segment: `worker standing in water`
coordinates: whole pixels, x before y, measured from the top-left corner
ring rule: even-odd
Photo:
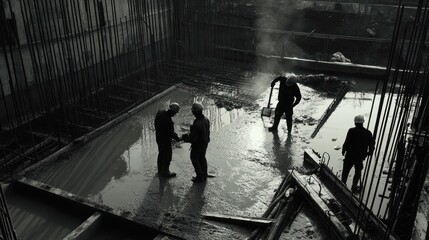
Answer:
[[[292,129],[293,112],[293,108],[298,105],[301,100],[301,93],[299,88],[297,84],[297,76],[291,76],[287,77],[283,76],[276,77],[271,83],[271,87],[275,86],[276,82],[280,82],[279,92],[278,97],[278,103],[275,109],[275,113],[273,126],[267,129],[271,132],[277,132],[278,126],[281,118],[283,114],[285,114],[288,132],[289,135],[291,135]]]
[[[172,147],[171,145],[172,139],[179,141],[181,140],[175,132],[174,127],[174,123],[171,119],[180,111],[180,105],[177,103],[171,103],[168,110],[163,110],[158,112],[155,118],[156,141],[158,146],[158,151],[159,151],[157,160],[158,172],[158,176],[163,177],[175,177],[177,173],[170,172],[169,168],[172,157]]]
[[[210,123],[203,113],[203,104],[197,103],[193,103],[191,111],[195,117],[194,121],[189,134],[183,134],[182,139],[186,142],[191,143],[191,149],[190,158],[196,174],[196,177],[192,178],[193,182],[199,183],[207,180],[208,172],[207,162],[206,155],[207,148],[210,141]]]
[[[361,176],[361,172],[363,168],[363,162],[367,156],[372,156],[374,149],[374,142],[372,132],[363,127],[364,119],[363,115],[359,115],[354,118],[355,127],[349,129],[342,149],[342,155],[346,157],[343,162],[342,179],[341,179],[344,184],[346,184],[349,173],[353,165],[355,169],[355,174],[353,178],[352,187],[351,189],[353,193],[358,193],[360,190],[360,186],[357,186]]]

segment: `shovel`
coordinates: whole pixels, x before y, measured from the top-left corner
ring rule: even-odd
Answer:
[[[269,107],[271,106],[270,105],[273,89],[273,87],[271,87],[270,94],[269,93],[269,98],[268,102],[267,107],[263,107],[261,113],[261,117],[271,117],[273,109]]]

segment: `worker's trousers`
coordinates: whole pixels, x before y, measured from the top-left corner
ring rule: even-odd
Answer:
[[[346,158],[343,162],[342,181],[345,185],[347,183],[347,179],[350,171],[353,166],[354,166],[355,170],[355,174],[353,178],[352,186],[352,190],[355,190],[357,187],[361,176],[361,172],[363,168],[363,159],[355,159]]]
[[[196,148],[192,148],[191,151],[190,156],[194,169],[195,169],[196,177],[199,180],[206,180],[208,174],[206,154],[207,147],[200,147]]]
[[[286,121],[289,134],[290,132],[291,134],[292,126],[293,108],[292,106],[288,106],[283,103],[279,102],[278,103],[275,110],[274,122],[272,127],[277,130],[280,120],[284,113],[285,115]]]
[[[171,142],[157,142],[158,146],[158,151],[159,151],[157,160],[158,172],[159,175],[164,175],[169,173],[169,169],[170,163],[172,159],[172,151]]]

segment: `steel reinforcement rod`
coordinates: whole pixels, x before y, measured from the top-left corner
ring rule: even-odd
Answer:
[[[82,39],[86,34],[82,30],[78,23],[77,17],[81,15],[76,7],[75,0],[69,1],[62,1],[69,6],[69,10],[71,14],[66,14],[67,16],[65,19],[69,22],[72,27],[73,33],[69,34],[76,34],[75,38],[70,38],[69,42],[72,47],[74,56],[73,60],[77,58],[76,69],[72,69],[70,65],[70,71],[69,75],[74,76],[68,80],[80,82],[79,97],[79,102],[72,101],[68,104],[74,103],[75,105],[80,104],[85,105],[87,95],[91,93],[91,89],[88,85],[88,75],[85,70],[85,75],[83,72],[86,67],[83,65],[84,59],[84,55]],[[77,111],[75,107],[74,115],[77,119]]]
[[[26,93],[25,99],[27,99],[28,103],[31,113],[31,117],[27,116],[27,119],[34,119],[35,117],[35,112],[33,104],[33,101],[30,92],[27,75],[26,72],[24,65],[22,54],[20,39],[19,40],[18,31],[17,33],[16,31],[14,36],[17,42],[17,48],[18,50],[21,67],[23,74],[25,87]],[[12,17],[14,23],[15,21],[16,23],[16,18],[15,14],[12,10],[12,5],[10,0],[8,0],[9,7],[9,11]],[[30,132],[32,129],[32,125],[30,120],[29,123]],[[31,135],[31,139],[34,144],[34,139]]]
[[[3,188],[0,184],[0,216],[1,236],[6,240],[18,240],[15,229],[14,229],[13,225],[8,208],[7,202],[5,196],[3,189]]]
[[[411,79],[412,83],[411,89],[420,89],[418,95],[414,98],[416,102],[416,106],[419,106],[418,102],[422,97],[424,86],[424,81],[422,81],[418,75],[420,74],[420,67],[415,69],[414,68],[412,75],[408,80],[407,78],[407,84],[405,85],[409,85],[409,82]],[[395,119],[396,116],[401,116],[405,113],[397,113],[396,109],[405,109],[409,107],[405,106],[413,103],[406,103],[410,101],[402,101],[404,102],[400,105],[402,106],[395,107],[394,120],[393,118],[392,122],[396,122]],[[405,132],[400,133],[401,128],[397,128],[395,137],[396,136],[402,135],[406,135],[407,133],[407,129],[405,129]],[[418,54],[418,58],[421,59],[422,53],[425,51],[423,51],[421,46],[419,46],[417,50]],[[427,76],[428,64],[425,65],[424,70],[423,76]],[[392,148],[393,149],[390,150],[397,149],[398,144],[400,141],[400,137],[399,139]],[[426,29],[429,22],[429,21],[425,20],[425,26],[423,26],[423,29]],[[389,169],[388,176],[391,174],[392,164],[390,164]],[[387,184],[386,184],[383,191],[383,195],[384,195],[386,190]],[[428,14],[426,13],[429,13],[427,10],[424,18],[428,19],[427,18]],[[409,117],[409,113],[405,115],[407,120]],[[403,122],[398,125],[402,125],[406,124],[406,122]],[[423,88],[422,86],[418,86],[418,83],[423,84]],[[391,130],[392,132],[393,130],[393,125],[392,123]],[[383,198],[380,204],[381,205],[384,199]],[[404,91],[408,91],[410,90],[404,89]],[[386,153],[387,151],[388,150],[386,146]],[[418,112],[414,111],[414,114]],[[414,64],[417,65],[422,65],[420,64]],[[390,154],[388,159],[390,159]],[[420,60],[416,60],[419,61],[420,63]],[[412,99],[409,100],[412,101]],[[420,43],[422,42],[421,40]],[[390,153],[392,152],[391,150]]]
[[[55,91],[56,89],[59,106],[59,111],[60,111],[59,115],[57,133],[58,131],[58,145],[61,146],[61,132],[63,132],[66,136],[70,136],[69,129],[67,124],[67,120],[64,99],[68,99],[68,95],[66,91],[66,96],[63,96],[63,90],[65,89],[63,79],[64,81],[63,66],[63,61],[54,61],[53,65],[55,66],[53,70],[53,76],[52,81],[59,83],[54,87]],[[52,4],[48,4],[45,0],[45,6],[42,1],[42,10],[45,17],[44,21],[48,23],[47,34],[47,39],[52,39],[55,37],[52,35],[56,34],[55,38],[58,38],[57,25],[53,18],[53,14],[47,14],[48,10],[52,10]],[[56,59],[58,55],[55,49],[55,42],[50,42],[48,50],[49,52],[49,58]],[[52,30],[51,22],[53,22],[54,26]],[[70,137],[66,138],[70,141]]]
[[[49,107],[48,103],[51,102],[48,98],[49,97],[43,82],[44,76],[40,68],[41,64],[39,46],[40,41],[37,40],[36,33],[35,24],[33,21],[33,17],[28,17],[31,16],[31,9],[28,4],[21,0],[20,5],[22,15],[27,39],[27,45],[28,45],[32,63],[34,71],[34,78],[35,86],[38,96],[38,102],[41,109],[41,113],[44,117],[47,123],[47,128],[49,132],[53,132],[51,123],[52,121],[51,109]],[[32,28],[29,27],[32,26]]]
[[[397,11],[397,16],[396,16],[394,32],[392,36],[393,41],[390,48],[390,52],[386,69],[386,73],[382,85],[382,93],[380,101],[380,107],[383,103],[384,97],[383,93],[387,91],[386,90],[391,68],[393,63],[394,55],[399,34],[399,29],[403,13],[404,7],[399,3]],[[361,226],[360,219],[364,220],[363,219],[365,214],[361,212],[363,201],[364,194],[361,194],[359,201],[360,206],[359,207],[359,211],[357,217],[358,221],[355,229],[354,230],[354,234],[359,234],[360,228]],[[366,191],[369,172],[372,157],[369,157],[368,164],[366,164],[364,175],[363,191]],[[377,122],[381,115],[381,107],[378,109]],[[374,138],[378,135],[376,135],[378,123],[375,123]],[[374,100],[371,109],[371,116],[372,116],[374,104]],[[377,88],[379,85],[377,83]],[[374,97],[375,99],[375,94]]]
[[[123,76],[121,74],[121,70],[120,66],[121,62],[121,54],[119,43],[120,45],[119,36],[119,24],[117,15],[116,0],[111,0],[112,17],[114,26],[113,27],[114,33],[114,37],[113,37],[115,44],[114,43],[115,53],[115,77],[114,84],[117,85],[118,83],[119,76]]]
[[[418,36],[422,36],[421,29],[416,28],[416,23],[413,27],[411,35],[413,36],[410,43],[407,53],[407,59],[404,66],[409,66],[410,70],[408,71],[414,71],[410,74],[416,73],[415,72],[419,73],[420,68],[418,59],[420,58],[418,53],[420,48],[416,46],[421,46],[422,39]],[[400,129],[399,132],[399,136],[407,132],[407,129],[404,127],[407,121],[410,111],[408,108],[411,104],[413,100],[412,96],[407,89],[407,85],[409,87],[410,76],[408,72],[405,72],[401,78],[401,85],[406,86],[401,89],[407,90],[408,92],[404,92],[404,96],[400,95],[400,100],[396,107],[400,107],[402,113],[403,111],[402,117],[399,122],[396,126]],[[393,141],[397,141],[397,137],[392,140],[389,137],[386,144],[390,146],[389,142]],[[379,180],[374,188],[376,192],[379,185]],[[383,140],[383,136],[381,136],[379,145],[380,147]],[[375,200],[375,196],[371,204],[371,210]],[[372,185],[372,178],[369,192],[371,191]],[[381,128],[380,132],[384,132],[384,129]],[[415,36],[418,40],[413,40]],[[382,94],[387,93],[386,91],[383,91]],[[394,93],[392,89],[390,94]],[[384,167],[384,158],[382,164]],[[381,148],[376,151],[380,152]],[[369,194],[367,197],[367,203],[368,201]],[[387,114],[384,115],[385,119]],[[417,16],[421,16],[418,13]],[[415,85],[415,82],[411,85]],[[376,130],[374,134],[377,134]],[[392,124],[395,125],[394,121]],[[381,109],[382,104],[380,104]],[[376,169],[374,166],[374,171]],[[405,183],[405,179],[403,183]]]
[[[96,31],[98,30],[98,26],[94,26],[94,23],[92,19],[93,17],[97,17],[96,14],[91,11],[91,4],[88,2],[86,6],[87,8],[87,14],[88,18],[87,23],[87,27],[91,30],[89,34],[89,49],[91,50],[92,62],[92,81],[94,81],[94,86],[95,90],[101,89],[103,85],[100,82],[99,71],[100,73],[99,67],[99,63],[97,55],[96,44]],[[99,92],[98,92],[94,94],[95,96],[95,104],[96,106],[100,106],[101,101]]]

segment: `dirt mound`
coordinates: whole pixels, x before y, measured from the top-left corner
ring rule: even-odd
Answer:
[[[326,76],[323,74],[319,74],[315,75],[309,74],[311,75],[299,75],[298,77],[298,81],[299,83],[312,88],[320,92],[325,94],[329,97],[335,97],[339,91],[340,91],[343,86],[350,85],[350,83],[346,81],[338,79],[337,77],[330,76]]]
[[[217,99],[216,103],[215,101],[216,106],[220,108],[224,107],[227,111],[230,111],[234,109],[242,108],[242,103],[238,102],[234,102],[230,100],[222,99]]]

